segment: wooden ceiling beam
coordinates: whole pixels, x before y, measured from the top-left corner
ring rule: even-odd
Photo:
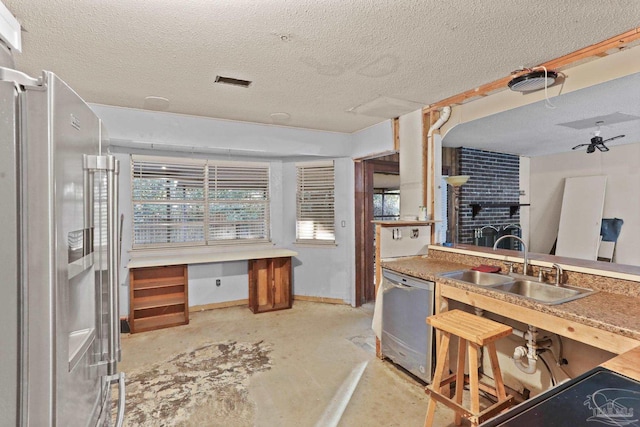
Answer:
[[[606,56],[609,50],[623,47],[640,38],[640,26],[626,32],[600,42],[538,65],[538,67],[543,66],[551,70],[558,70],[577,62],[592,57],[599,57]],[[426,114],[432,111],[438,110],[446,106],[457,105],[462,104],[471,99],[481,96],[486,96],[490,93],[497,90],[506,88],[510,80],[514,78],[518,74],[514,74],[480,86],[429,105],[423,108],[423,113]]]

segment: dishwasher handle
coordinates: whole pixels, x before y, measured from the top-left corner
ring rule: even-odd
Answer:
[[[396,288],[401,289],[405,289],[409,290],[413,288],[413,287],[400,283],[387,279],[386,278],[387,283],[393,287]]]
[[[383,281],[397,288],[406,289],[423,289],[431,291],[434,291],[436,285],[431,281],[424,280],[410,276],[408,276],[384,269],[383,272]]]

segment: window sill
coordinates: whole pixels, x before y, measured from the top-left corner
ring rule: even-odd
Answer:
[[[245,247],[240,250],[228,250],[223,252],[219,251],[215,252],[185,253],[156,252],[152,254],[147,253],[143,256],[137,253],[132,255],[127,266],[129,268],[137,268],[169,265],[190,264],[197,264],[240,261],[254,259],[289,257],[297,256],[297,252],[288,249],[276,248],[272,246],[268,248],[249,247]]]
[[[275,245],[271,242],[253,242],[251,243],[236,243],[209,245],[185,246],[171,246],[159,247],[135,248],[128,251],[131,259],[145,257],[178,255],[193,255],[217,253],[238,252],[243,251],[272,249]]]
[[[300,247],[329,248],[336,247],[339,245],[335,242],[313,241],[306,241],[304,242],[294,242],[294,246]]]

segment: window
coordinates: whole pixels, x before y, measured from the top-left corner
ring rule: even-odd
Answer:
[[[334,184],[335,180],[333,160],[326,162],[309,162],[296,164],[297,172],[297,199],[296,222],[296,242],[335,242]]]
[[[391,190],[381,189],[379,190],[374,190],[375,192],[373,196],[374,212],[374,220],[398,220],[400,215],[399,216],[400,197],[399,190]]]
[[[264,163],[230,162],[191,159],[172,159],[144,156],[132,156],[133,247],[190,246],[223,243],[269,241],[269,165]]]
[[[221,164],[209,165],[208,185],[209,235],[211,240],[268,240],[269,222],[269,170],[267,166]]]

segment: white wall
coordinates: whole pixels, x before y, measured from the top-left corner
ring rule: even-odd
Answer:
[[[130,200],[130,152],[136,152],[157,155],[198,157],[269,161],[271,170],[271,235],[274,246],[289,248],[300,253],[293,261],[294,294],[339,299],[351,304],[355,303],[354,169],[352,157],[364,157],[394,149],[390,120],[353,134],[344,134],[195,117],[99,105],[91,106],[104,122],[112,141],[114,153],[121,163],[120,192],[120,211],[124,216],[122,266],[120,274],[121,290],[121,315],[128,313],[129,283],[126,265],[132,240],[131,229],[132,208]],[[302,158],[320,157],[336,159],[336,245],[319,247],[295,245],[295,163]],[[193,265],[189,267],[190,306],[237,300],[247,298],[248,273],[245,262]],[[214,286],[217,278],[221,279],[221,287]]]
[[[435,243],[441,243],[447,240],[441,237],[446,235],[446,231],[447,223],[446,218],[443,219],[444,208],[448,201],[443,196],[443,187],[447,184],[443,184],[442,175],[442,136],[438,133],[434,133],[432,137],[433,138],[434,156],[434,169],[433,173],[434,179],[434,212],[431,213],[433,220],[438,221],[434,224],[435,230]]]
[[[246,261],[238,261],[234,262],[198,264],[193,264],[188,266],[189,290],[189,306],[198,306],[216,303],[248,299],[248,265]],[[220,279],[220,286],[216,286],[216,279]]]
[[[401,186],[400,184],[400,211],[401,219],[405,216],[413,216],[417,217],[419,213],[419,206],[423,205],[424,184],[423,181],[423,166],[424,158],[422,138],[423,138],[422,109],[404,115],[399,118],[399,128],[400,150],[399,161]]]
[[[617,145],[611,144],[609,153],[596,152],[591,154],[579,151],[532,158],[530,164],[531,205],[530,212],[530,251],[548,253],[557,236],[564,183],[565,178],[578,176],[607,175],[607,183],[604,210],[604,218],[623,218],[624,224],[616,248],[614,261],[621,264],[640,265],[640,252],[636,249],[640,241],[640,198],[637,193],[640,186],[640,143]]]
[[[296,188],[296,175],[295,162],[284,162],[283,192],[286,196],[284,203],[283,216],[285,224],[289,224],[284,233],[285,241],[290,242],[292,249],[298,252],[298,256],[294,259],[294,295],[300,295],[338,299],[355,304],[355,239],[354,216],[354,172],[353,161],[347,158],[335,159],[335,203],[336,245],[311,245],[295,244]]]
[[[355,159],[366,157],[376,154],[384,154],[394,151],[392,120],[387,120],[378,124],[374,125],[352,134],[352,142],[351,157]]]
[[[519,188],[521,192],[519,199],[519,204],[530,204],[531,197],[530,180],[530,165],[531,161],[530,158],[521,156],[519,160]],[[519,212],[520,220],[520,224],[522,228],[521,237],[529,249],[530,243],[529,239],[530,231],[530,206],[521,206]]]
[[[168,148],[172,150],[182,149],[186,152],[219,149],[218,153],[236,155],[244,154],[267,157],[301,155],[340,157],[351,155],[351,134],[318,131],[287,127],[182,115],[92,104],[91,107],[104,122],[108,130],[110,139],[119,145],[129,145],[133,147],[153,144],[154,149]]]

